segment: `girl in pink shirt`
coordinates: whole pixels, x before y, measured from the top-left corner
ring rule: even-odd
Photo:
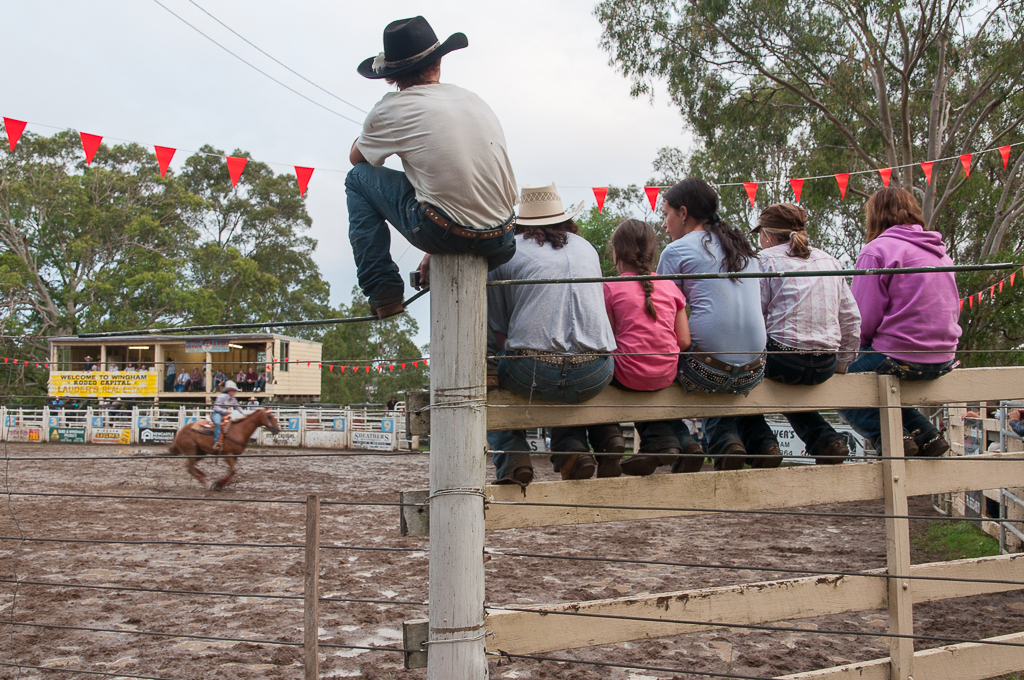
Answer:
[[[617,344],[613,385],[628,391],[656,391],[672,385],[678,373],[678,353],[690,347],[690,335],[685,309],[686,301],[679,287],[672,280],[608,282],[604,284],[605,302]],[[625,474],[638,476],[651,475],[660,464],[673,464],[673,472],[699,470],[704,460],[703,450],[692,438],[681,421],[636,422],[636,431],[641,441],[639,453],[623,461],[620,466]],[[649,275],[657,259],[657,239],[650,225],[640,220],[627,219],[615,229],[610,242],[614,264],[621,276]]]

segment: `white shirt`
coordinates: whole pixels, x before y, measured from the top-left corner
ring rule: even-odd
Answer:
[[[401,158],[406,175],[416,192],[417,201],[434,205],[462,226],[481,229],[491,228],[504,223],[512,214],[518,195],[516,182],[508,156],[502,127],[490,107],[473,93],[451,84],[426,84],[387,94],[376,104],[367,117],[356,146],[370,164],[380,167],[391,154]]]
[[[769,278],[761,279],[761,302],[769,337],[786,346],[810,352],[838,352],[837,366],[846,367],[855,357],[859,342],[860,314],[849,284],[843,276],[822,277]],[[803,271],[840,270],[840,265],[834,257],[816,248],[810,248],[810,256],[806,259],[790,256],[787,243],[764,249],[759,256],[761,271]]]

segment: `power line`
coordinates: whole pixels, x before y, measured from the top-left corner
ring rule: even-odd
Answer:
[[[152,0],[158,5],[172,15],[211,42],[219,47],[226,52],[262,75],[293,93],[324,110],[357,125],[362,126],[362,122],[350,118],[324,105],[309,97],[272,76],[246,60],[199,29],[158,0]]]
[[[326,94],[357,110],[364,114],[368,112],[315,83],[274,57],[258,46],[243,36],[219,19],[213,15],[194,0],[189,0],[190,3],[233,34],[270,59],[304,81],[320,90]]]

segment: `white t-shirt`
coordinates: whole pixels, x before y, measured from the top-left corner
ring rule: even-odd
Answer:
[[[387,94],[367,116],[356,146],[370,164],[380,167],[390,155],[398,155],[419,202],[435,205],[462,226],[485,229],[502,224],[512,215],[517,199],[517,187],[501,126],[490,107],[475,94],[451,84],[426,84]]]

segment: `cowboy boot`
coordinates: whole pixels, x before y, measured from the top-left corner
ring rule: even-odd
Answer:
[[[220,436],[214,444],[213,449],[214,454],[218,454],[222,451],[223,447],[224,432],[222,429]]]

